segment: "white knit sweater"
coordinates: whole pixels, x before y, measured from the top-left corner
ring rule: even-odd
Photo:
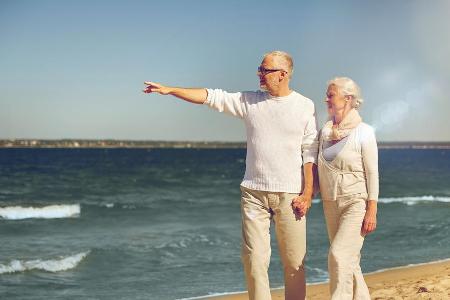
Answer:
[[[247,141],[246,171],[241,185],[250,189],[275,192],[301,193],[302,189],[302,165],[311,162],[316,163],[318,150],[317,129],[314,105],[312,101],[296,92],[292,92],[288,96],[280,97],[273,97],[268,93],[259,91],[255,92],[247,92],[229,93],[219,89],[208,89],[208,96],[205,104],[217,110],[243,119],[246,125]]]

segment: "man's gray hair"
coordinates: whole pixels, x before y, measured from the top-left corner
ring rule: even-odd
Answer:
[[[327,82],[327,86],[329,87],[331,85],[335,85],[344,96],[350,96],[352,100],[352,107],[356,109],[358,109],[363,102],[364,101],[361,96],[361,91],[359,86],[351,79],[347,77],[337,77]]]
[[[264,55],[263,59],[269,56],[275,57],[280,65],[284,70],[288,72],[290,78],[292,76],[293,70],[293,60],[291,56],[287,52],[276,50],[277,51],[272,51]]]

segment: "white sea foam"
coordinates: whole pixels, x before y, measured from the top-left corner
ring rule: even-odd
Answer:
[[[450,203],[450,197],[440,196],[424,195],[426,196],[422,196],[400,197],[393,197],[379,198],[378,201],[380,203],[403,203],[409,205],[414,205],[418,204],[423,203],[437,202]],[[313,203],[315,204],[320,203],[321,199],[313,199]]]
[[[7,265],[0,264],[0,274],[22,272],[30,270],[41,270],[51,272],[57,272],[64,271],[75,268],[89,253],[90,251],[79,253],[78,254],[57,259],[47,260],[43,260],[39,259],[27,261],[19,260],[13,260]]]
[[[80,206],[78,203],[73,205],[53,205],[42,207],[24,207],[18,206],[4,207],[0,208],[0,218],[11,220],[16,220],[32,218],[42,218],[46,219],[61,218],[65,218],[78,217],[80,214]]]
[[[206,299],[210,299],[211,297],[215,297],[226,296],[243,294],[247,292],[248,291],[238,291],[234,292],[216,293],[210,293],[209,295],[192,297],[186,298],[180,298],[175,300],[189,300]],[[271,291],[278,290],[280,290],[284,288],[284,286],[280,286],[280,287],[271,288]]]
[[[306,267],[307,269],[315,272],[316,273],[318,278],[328,278],[328,272],[325,270],[318,268],[311,268],[307,266]]]
[[[408,205],[413,205],[426,202],[444,202],[449,203],[450,201],[450,197],[444,197],[438,196],[426,195],[424,196],[400,197],[380,198],[379,201],[381,203],[404,203]]]
[[[441,263],[445,262],[450,261],[450,258],[446,258],[448,259],[444,259],[433,261],[421,263],[418,263],[410,264],[402,266],[387,268],[377,270],[372,272],[366,273],[365,274],[365,275],[369,275],[383,272],[388,271],[395,270],[406,269],[412,267],[423,266],[437,263]]]
[[[208,295],[202,296],[193,297],[185,298],[180,298],[176,300],[188,300],[205,299],[209,299],[212,297],[226,296],[233,295],[242,294],[246,292],[247,291],[238,291],[236,292],[216,293],[212,293]]]
[[[164,248],[172,248],[176,249],[187,248],[193,245],[197,245],[202,244],[220,246],[224,246],[228,244],[228,242],[224,241],[219,238],[216,237],[212,239],[208,239],[208,236],[204,235],[205,234],[202,234],[198,235],[186,236],[178,240],[174,241],[163,243],[155,247],[155,248],[159,249]]]

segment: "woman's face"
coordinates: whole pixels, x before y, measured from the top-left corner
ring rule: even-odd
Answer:
[[[328,113],[332,115],[337,111],[345,108],[348,102],[348,98],[344,96],[336,85],[333,84],[328,87],[326,95],[326,98]]]

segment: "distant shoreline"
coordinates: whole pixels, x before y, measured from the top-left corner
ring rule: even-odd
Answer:
[[[81,139],[67,139],[55,140],[33,139],[2,139],[0,142],[0,148],[81,148],[130,148],[173,148],[175,149],[180,148],[223,149],[241,149],[246,148],[246,142],[228,142],[206,141],[202,142],[196,141],[146,141],[101,139],[97,140]],[[379,149],[450,149],[450,141],[448,142],[378,142]]]

